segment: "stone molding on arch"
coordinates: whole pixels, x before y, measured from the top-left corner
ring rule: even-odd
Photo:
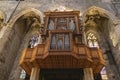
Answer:
[[[100,7],[94,6],[92,6],[88,8],[83,14],[83,18],[85,18],[87,14],[88,15],[94,15],[98,14],[102,17],[108,18],[108,19],[112,20],[116,19],[115,15],[112,14],[112,13],[105,9]]]
[[[116,20],[115,16],[113,14],[106,10],[102,8],[96,6],[92,6],[90,7],[84,12],[83,17],[83,22],[84,24],[82,25],[89,27],[95,28],[97,30],[101,30],[102,31],[106,29],[108,26],[110,31],[111,30],[113,26],[114,25],[112,25],[114,20]],[[107,24],[108,23],[110,24],[108,25],[102,24],[101,26],[102,21],[103,22]]]
[[[6,26],[12,27],[17,20],[24,15],[30,12],[32,12],[39,16],[41,20],[41,23],[43,23],[43,16],[44,16],[42,12],[34,8],[30,8],[22,11],[18,14],[12,17],[8,23],[8,25]]]

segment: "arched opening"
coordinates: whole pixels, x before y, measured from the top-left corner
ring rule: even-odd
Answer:
[[[102,68],[100,75],[101,73],[102,80],[109,80],[107,75],[106,68],[104,66],[103,69]]]
[[[41,21],[41,17],[43,17],[39,12],[38,14],[38,10],[34,9],[31,9],[23,11],[21,13],[12,18],[6,27],[7,27],[3,34],[1,39],[2,43],[3,44],[1,44],[3,48],[4,49],[0,50],[0,52],[5,54],[3,55],[6,56],[4,61],[5,61],[2,66],[3,67],[2,71],[4,72],[2,77],[3,79],[6,78],[6,80],[7,80],[8,76],[10,80],[14,78],[16,80],[20,78],[20,74],[22,69],[20,68],[19,64],[19,60],[22,52],[24,48],[28,47],[29,41],[31,37],[34,33],[36,33],[35,29],[30,25],[35,24],[34,19],[35,18],[37,19],[40,24],[41,24],[42,20]],[[12,69],[10,68],[13,67]],[[4,70],[7,69],[9,70]],[[13,75],[14,74],[16,75]]]
[[[99,46],[97,38],[94,34],[90,32],[90,33],[87,34],[87,43],[89,47],[95,47],[99,48]]]
[[[106,54],[103,54],[103,56],[107,56],[105,58],[106,62],[108,62],[106,66],[104,67],[106,67],[106,71],[109,79],[119,79],[119,76],[113,77],[110,76],[114,74],[115,75],[119,74],[119,70],[116,69],[118,69],[116,63],[115,59],[115,55],[113,55],[113,44],[111,43],[110,34],[112,30],[111,20],[113,20],[110,18],[114,18],[112,14],[111,14],[107,11],[104,9],[94,6],[93,6],[91,7],[87,10],[86,11],[83,16],[84,16],[84,17],[83,21],[84,19],[85,32],[87,33],[91,31],[91,30],[97,33],[98,35],[97,37],[100,37],[96,40],[99,42],[99,48],[104,52],[102,53],[106,53],[107,50],[110,50],[110,52]],[[95,46],[91,43],[98,44],[95,42],[91,42],[93,41],[91,40],[96,41],[95,39],[96,35],[95,37],[92,37],[93,34],[90,34],[90,33],[86,35],[87,42],[88,42],[90,46],[94,47]],[[114,69],[109,67],[109,66],[114,67]],[[89,34],[91,37],[88,37]],[[112,65],[111,63],[112,60]],[[111,73],[108,73],[109,72]]]

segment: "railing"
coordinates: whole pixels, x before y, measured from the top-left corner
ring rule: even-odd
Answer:
[[[35,66],[38,66],[46,68],[55,68],[59,67],[63,68],[64,66],[64,68],[68,67],[73,68],[82,68],[89,67],[93,68],[94,72],[94,73],[98,73],[101,70],[105,63],[104,64],[104,60],[101,52],[98,48],[90,48],[86,46],[83,44],[76,44],[72,39],[70,35],[70,44],[67,44],[63,46],[66,47],[67,45],[67,48],[63,49],[53,48],[52,50],[50,42],[51,41],[50,38],[47,38],[45,43],[44,44],[40,44],[33,48],[28,48],[23,51],[22,57],[20,63],[22,67],[26,70],[28,71],[26,72],[30,72],[30,69]],[[52,46],[54,46],[53,44]]]

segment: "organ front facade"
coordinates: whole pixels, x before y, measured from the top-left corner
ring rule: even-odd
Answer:
[[[103,58],[101,50],[97,47],[96,46],[90,47],[88,46],[91,45],[90,42],[87,42],[87,39],[91,39],[92,38],[84,35],[86,35],[84,29],[85,27],[83,26],[79,16],[80,12],[78,11],[65,11],[63,12],[45,12],[44,23],[44,25],[40,28],[39,33],[34,34],[30,42],[30,43],[29,47],[24,49],[22,53],[22,56],[20,60],[20,66],[24,69],[26,73],[30,75],[30,80],[95,80],[94,77],[95,75],[99,74],[102,69],[105,65],[105,62]],[[92,36],[93,39],[97,39],[91,34],[89,35]]]

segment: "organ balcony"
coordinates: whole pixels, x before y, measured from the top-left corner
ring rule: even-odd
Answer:
[[[82,32],[78,30],[79,26],[78,25],[78,12],[60,12],[56,12],[52,13],[46,13],[45,26],[46,29],[45,30],[43,34],[44,37],[45,35],[45,40],[44,42],[39,44],[33,48],[27,48],[23,50],[22,55],[20,62],[20,65],[29,75],[31,72],[32,67],[38,67],[44,69],[71,69],[88,68],[92,68],[94,73],[99,73],[104,66],[105,64],[102,54],[102,53],[99,48],[96,47],[92,48],[89,47],[84,44],[83,43],[81,38],[82,34]],[[74,20],[74,23],[75,28],[71,27],[68,27],[69,23],[70,20]],[[53,25],[52,26],[53,21],[55,27],[52,27]],[[49,20],[52,19],[52,21]],[[72,24],[70,25],[74,24],[71,22]],[[49,19],[48,17],[49,15]]]
[[[56,68],[56,69],[63,68],[85,68],[92,67],[94,72],[95,73],[99,73],[102,68],[103,68],[104,64],[104,60],[102,56],[102,54],[100,50],[101,49],[95,48],[90,48],[83,44],[75,44],[72,40],[71,43],[71,48],[67,49],[60,50],[58,49],[50,49],[50,41],[48,38],[44,44],[40,44],[37,46],[33,48],[28,48],[24,49],[20,63],[20,64],[25,70],[28,74],[30,74],[32,67],[36,66],[44,69],[45,68],[49,69]]]

